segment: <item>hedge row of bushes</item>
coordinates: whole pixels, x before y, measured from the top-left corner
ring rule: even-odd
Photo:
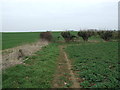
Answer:
[[[77,38],[80,37],[82,37],[84,41],[88,41],[88,38],[92,37],[90,36],[95,36],[99,35],[100,37],[101,38],[106,41],[110,41],[112,39],[116,39],[120,38],[119,34],[118,36],[119,31],[91,31],[87,30],[89,31],[79,31],[76,36],[71,34],[69,31],[63,32],[61,32],[61,36],[63,37],[66,42],[68,42],[72,41]],[[44,39],[42,40],[52,41],[53,37],[51,32],[44,32],[40,33],[40,38]],[[60,37],[59,35],[58,37]]]

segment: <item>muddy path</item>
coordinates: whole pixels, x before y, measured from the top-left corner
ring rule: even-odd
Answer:
[[[52,83],[53,83],[53,88],[80,88],[79,82],[78,81],[76,77],[75,76],[74,72],[72,70],[72,66],[70,60],[69,60],[67,55],[65,51],[64,50],[65,46],[61,46],[63,45],[59,46],[60,50],[60,55],[59,56],[57,65],[58,65],[55,76],[54,75],[54,79]]]
[[[23,62],[23,58],[26,56],[35,55],[33,54],[42,48],[42,47],[48,45],[48,42],[47,41],[39,40],[39,41],[29,44],[27,44],[23,45],[8,49],[0,51],[1,53],[2,51],[2,69],[5,69],[14,65],[18,64],[22,64]]]

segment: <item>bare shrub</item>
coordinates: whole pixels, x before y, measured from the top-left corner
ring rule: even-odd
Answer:
[[[63,37],[66,42],[69,42],[74,40],[77,36],[69,34],[71,33],[69,32],[61,32],[61,36]]]
[[[52,41],[52,37],[53,39],[52,34],[51,32],[41,32],[40,34],[40,38],[43,40]]]
[[[108,41],[113,37],[113,31],[98,31],[98,34],[103,40]]]
[[[88,41],[88,38],[94,35],[94,32],[92,31],[79,31],[78,34],[78,36],[82,37],[84,41]]]
[[[71,40],[70,35],[71,37],[70,32],[61,32],[61,35],[67,43],[68,42]]]

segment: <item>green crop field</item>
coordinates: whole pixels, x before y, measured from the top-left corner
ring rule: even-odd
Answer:
[[[77,71],[78,77],[83,79],[83,82],[79,84],[83,87],[86,88],[92,87],[90,88],[105,88],[120,87],[119,82],[118,64],[118,43],[116,42],[107,42],[105,43],[86,43],[78,45],[73,45],[69,46],[66,48],[66,52],[68,53],[70,59],[72,60],[73,64],[73,70],[76,71]]]
[[[78,41],[73,41],[66,43],[64,41],[63,37],[61,36],[61,32],[52,32],[53,41],[46,46],[42,47],[42,49],[38,51],[32,56],[25,56],[23,59],[23,64],[16,65],[11,67],[4,70],[3,69],[2,78],[2,82],[3,88],[53,88],[53,83],[54,77],[57,77],[57,79],[61,86],[59,87],[64,88],[71,87],[73,84],[73,82],[70,78],[72,75],[69,73],[71,69],[67,68],[67,65],[65,59],[66,59],[64,53],[65,52],[67,56],[69,61],[71,62],[72,70],[74,73],[76,78],[80,79],[80,83],[79,81],[80,88],[112,88],[119,87],[120,89],[119,80],[120,80],[119,75],[119,67],[118,67],[120,63],[118,60],[118,42],[116,41],[107,41],[103,42],[103,41],[98,35],[90,37],[88,42],[84,42],[82,38],[77,38]],[[28,33],[3,33],[2,40],[3,49],[11,48],[14,47],[28,43],[34,42],[40,39],[39,36],[39,32],[30,32]],[[77,32],[71,32],[72,35],[76,35],[77,37]],[[60,36],[60,38],[57,37]],[[58,72],[58,74],[55,73]],[[70,82],[72,83],[67,83]]]
[[[17,33],[19,32],[15,32],[13,33],[2,33],[2,49],[6,49],[11,48],[24,44],[34,42],[40,39],[39,36],[40,32],[25,32],[19,33],[21,32]],[[61,35],[60,32],[54,32],[52,33],[53,37],[53,41],[63,41],[64,40]],[[101,41],[99,40],[103,41],[97,36],[97,37],[92,36],[94,37],[90,37],[89,40],[98,40]],[[78,33],[76,32],[72,32],[71,31],[72,35],[76,35]],[[60,36],[60,38],[59,39],[56,37]],[[83,41],[82,38],[79,38],[79,39]]]
[[[21,33],[17,32],[19,33],[15,32],[13,33],[2,33],[2,49],[12,48],[13,47],[27,43],[29,43],[39,40],[39,33],[35,32],[23,32]]]
[[[22,33],[18,32],[13,32],[11,33],[2,33],[2,49],[6,49],[18,46],[24,44],[34,42],[40,39],[39,36],[40,32],[20,32]],[[60,32],[53,32],[53,41],[58,41],[57,37],[60,36]],[[59,41],[62,41],[63,39],[64,38],[60,37]]]

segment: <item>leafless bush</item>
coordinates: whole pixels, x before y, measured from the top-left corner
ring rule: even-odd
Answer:
[[[73,40],[77,37],[75,35],[71,35],[70,32],[61,32],[61,36],[63,37],[66,42],[74,41]]]
[[[88,41],[88,38],[94,35],[94,32],[92,31],[79,31],[78,34],[78,36],[82,37],[84,41]]]
[[[40,34],[40,38],[43,40],[52,41],[52,33],[50,32],[41,32]]]
[[[108,41],[113,37],[113,31],[98,31],[98,34],[103,40]]]

